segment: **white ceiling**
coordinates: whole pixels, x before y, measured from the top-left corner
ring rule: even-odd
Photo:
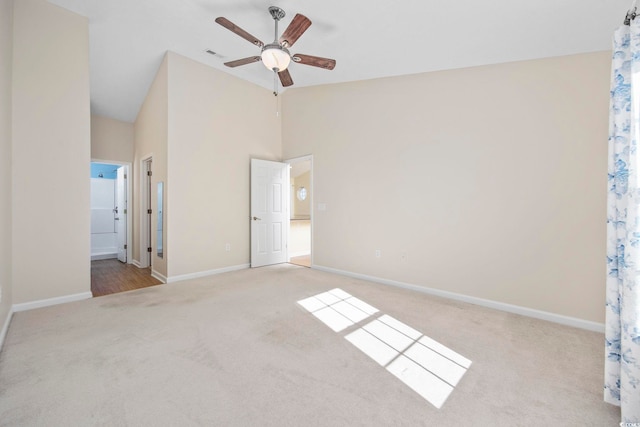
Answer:
[[[343,82],[597,51],[610,49],[612,33],[622,22],[632,0],[493,0],[482,2],[475,0],[440,1],[418,0],[393,1],[389,0],[159,0],[48,0],[53,3],[89,18],[91,90],[91,113],[129,122],[134,121],[164,55],[169,50],[269,89],[273,89],[273,75],[259,62],[232,69],[224,66],[224,62],[260,54],[258,48],[214,22],[216,17],[223,16],[266,43],[273,41],[273,21],[267,10],[272,4],[283,8],[287,14],[279,26],[281,33],[297,12],[307,16],[313,23],[291,49],[291,53],[302,53],[336,59],[337,65],[333,71],[292,63],[290,72],[296,87]],[[207,48],[217,53],[216,57],[206,53]]]

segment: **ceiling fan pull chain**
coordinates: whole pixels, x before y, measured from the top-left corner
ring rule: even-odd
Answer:
[[[273,92],[275,99],[274,97],[276,104],[276,117],[279,117],[280,113],[280,104],[278,94],[278,87],[277,76],[278,72],[274,69],[274,92]]]
[[[278,73],[276,69],[273,70],[274,74],[274,89],[273,93],[276,97],[278,96],[278,92],[277,73]]]

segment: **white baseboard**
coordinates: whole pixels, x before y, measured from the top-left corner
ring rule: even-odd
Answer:
[[[92,298],[93,294],[89,291],[86,292],[69,295],[47,299],[28,302],[26,303],[15,304],[11,307],[13,312],[17,312],[39,308],[55,305],[71,302],[83,300]]]
[[[151,276],[159,280],[163,283],[168,283],[167,281],[167,277],[156,271],[152,269],[151,272]]]
[[[232,266],[218,269],[186,274],[182,275],[172,276],[168,278],[166,283],[172,283],[180,281],[215,275],[235,271],[249,268],[251,264],[242,264],[240,265]]]
[[[604,333],[605,329],[604,324],[572,317],[557,314],[529,308],[465,295],[407,283],[346,271],[318,265],[313,265],[312,268],[318,270],[386,285],[407,289],[431,295],[464,302],[512,313],[565,325],[596,332]]]
[[[8,312],[7,317],[5,321],[1,331],[0,332],[0,350],[2,349],[6,335],[8,331],[9,325],[12,319],[13,313],[13,311],[11,307],[10,308]]]
[[[139,261],[134,259],[132,259],[131,262],[131,264],[138,268],[142,268],[142,267]]]

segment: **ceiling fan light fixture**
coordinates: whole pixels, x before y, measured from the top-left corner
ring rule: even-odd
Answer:
[[[285,48],[275,43],[264,45],[261,54],[261,59],[266,68],[271,71],[275,70],[279,72],[286,70],[291,61],[291,57],[289,51]]]

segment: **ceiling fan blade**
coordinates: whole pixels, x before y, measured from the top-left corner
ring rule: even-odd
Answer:
[[[236,67],[252,63],[257,62],[261,60],[261,56],[252,56],[254,57],[249,57],[224,63],[225,66],[232,67]]]
[[[236,34],[255,45],[259,47],[265,46],[263,42],[244,30],[237,26],[227,19],[223,17],[219,17],[214,20],[222,26]]]
[[[293,81],[289,72],[287,68],[285,70],[278,73],[281,83],[283,87],[287,87],[293,85]]]
[[[312,22],[305,16],[300,14],[296,14],[291,22],[279,39],[279,42],[285,46],[283,47],[291,47],[304,32],[308,29]]]
[[[301,64],[313,66],[329,70],[333,70],[337,62],[333,59],[326,58],[309,55],[301,54],[296,54],[292,56],[293,61]]]

